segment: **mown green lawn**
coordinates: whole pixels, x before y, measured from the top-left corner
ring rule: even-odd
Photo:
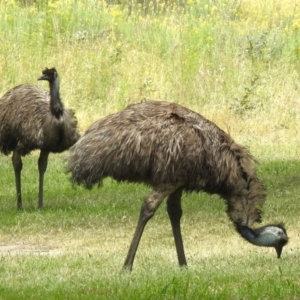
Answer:
[[[218,196],[210,196],[203,194],[194,194],[184,195],[183,204],[184,215],[182,222],[184,240],[188,262],[188,269],[178,268],[172,234],[164,204],[147,226],[140,244],[132,273],[120,271],[122,267],[136,223],[143,198],[149,193],[149,188],[141,185],[114,182],[110,179],[105,180],[102,187],[88,191],[78,187],[74,189],[64,171],[64,156],[51,155],[45,182],[45,210],[37,211],[37,187],[36,154],[24,159],[23,190],[24,211],[16,211],[13,171],[8,158],[2,156],[0,166],[2,174],[0,185],[0,212],[1,216],[0,243],[0,299],[215,299],[296,299],[300,298],[299,263],[299,192],[300,162],[289,160],[260,162],[259,173],[269,191],[264,214],[264,224],[281,221],[285,222],[291,242],[283,249],[282,259],[277,259],[274,249],[261,248],[248,244],[236,234],[225,213],[225,206]]]

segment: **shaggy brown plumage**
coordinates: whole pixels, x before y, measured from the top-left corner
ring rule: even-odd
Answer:
[[[59,82],[58,75],[55,69],[46,69],[38,80],[45,80],[49,81],[50,87],[50,93],[34,85],[28,84],[23,84],[15,87],[8,91],[0,100],[0,151],[8,156],[13,151],[13,163],[16,175],[18,207],[22,209],[20,183],[20,174],[22,167],[21,156],[28,155],[32,150],[41,149],[41,155],[39,161],[40,176],[43,177],[47,164],[47,159],[49,152],[59,153],[65,151],[77,141],[79,137],[77,129],[77,120],[73,110],[64,108],[61,102],[59,92]],[[42,189],[39,196],[39,208],[43,207],[42,198]],[[40,181],[41,189],[43,184]]]
[[[84,185],[89,188],[98,183],[104,178],[109,176],[119,181],[142,182],[153,187],[153,191],[145,201],[141,211],[139,223],[124,266],[131,269],[135,253],[145,225],[152,216],[164,198],[168,196],[167,206],[173,229],[177,252],[180,265],[186,265],[180,230],[181,207],[180,202],[182,191],[204,191],[211,194],[219,194],[227,203],[229,218],[235,223],[248,228],[255,222],[261,222],[261,208],[265,199],[265,189],[256,175],[254,159],[246,148],[234,142],[231,137],[213,123],[202,116],[180,105],[164,102],[150,101],[129,106],[124,110],[95,122],[75,145],[71,148],[68,169],[72,174],[73,182]]]
[[[182,188],[187,191],[203,191],[219,194],[228,201],[228,209],[231,219],[236,221],[240,219],[250,226],[256,221],[260,221],[260,212],[259,207],[263,204],[265,193],[262,185],[256,176],[253,158],[246,148],[237,144],[222,130],[213,123],[193,111],[178,105],[165,102],[146,102],[130,106],[123,111],[107,117],[93,124],[75,146],[71,149],[70,166],[74,182],[82,183],[89,188],[108,176],[121,181],[143,182],[155,187],[165,184]],[[241,190],[252,198],[250,203],[247,197],[240,198]]]

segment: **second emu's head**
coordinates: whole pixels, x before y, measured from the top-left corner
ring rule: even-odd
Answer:
[[[40,80],[45,80],[50,82],[54,82],[58,77],[58,74],[55,68],[45,68],[42,73],[44,74],[37,79]]]

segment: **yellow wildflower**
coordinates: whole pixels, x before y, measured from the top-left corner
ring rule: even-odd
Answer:
[[[58,6],[58,2],[54,1],[53,3],[53,1],[49,1],[48,3],[48,7],[51,9],[56,9]]]
[[[211,10],[211,14],[212,14],[216,13],[217,9],[217,7],[216,6],[212,6]]]
[[[293,29],[300,29],[300,20],[298,19],[296,20],[294,20],[293,23]]]

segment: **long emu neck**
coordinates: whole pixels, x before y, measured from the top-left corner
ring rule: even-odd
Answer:
[[[239,167],[233,174],[237,174],[236,179],[231,181],[231,185],[232,189],[224,197],[227,203],[227,213],[234,225],[238,233],[246,240],[254,245],[268,247],[274,247],[277,253],[277,257],[280,258],[283,246],[287,244],[288,240],[286,231],[282,224],[264,226],[256,229],[252,229],[252,225],[257,222],[260,223],[262,219],[261,214],[266,195],[265,189],[261,181],[257,178],[254,166],[254,161],[246,149],[233,144],[232,145],[236,158],[238,153]]]
[[[57,76],[53,81],[49,81],[50,89],[50,108],[52,115],[54,115],[58,120],[63,114],[63,105],[60,98],[60,90],[59,92],[60,86],[59,79]]]

